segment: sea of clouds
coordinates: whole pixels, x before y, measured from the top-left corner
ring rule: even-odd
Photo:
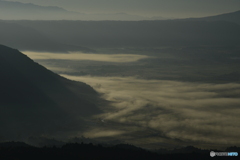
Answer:
[[[239,145],[240,131],[240,84],[234,83],[222,84],[196,83],[160,80],[148,80],[138,79],[134,77],[103,77],[77,76],[61,75],[67,78],[88,83],[98,91],[103,94],[103,98],[112,102],[110,106],[103,107],[104,113],[95,117],[101,120],[104,125],[92,129],[86,132],[85,135],[92,138],[108,136],[113,136],[124,137],[133,143],[171,143],[175,146],[178,142],[201,146],[208,145],[213,145],[224,146]]]

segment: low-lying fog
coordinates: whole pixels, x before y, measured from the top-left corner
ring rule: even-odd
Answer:
[[[240,103],[239,97],[234,97],[240,94],[240,84],[233,83],[223,84],[191,83],[174,81],[158,80],[144,80],[131,77],[124,78],[118,77],[103,77],[77,76],[61,75],[67,78],[88,83],[98,91],[104,94],[104,98],[113,102],[110,110],[105,109],[106,114],[96,116],[106,125],[103,127],[95,128],[91,131],[87,131],[84,135],[93,138],[107,136],[114,136],[123,137],[127,136],[128,141],[135,144],[162,143],[166,143],[170,140],[182,141],[182,143],[192,143],[196,145],[210,144],[229,145],[235,144],[239,138],[240,127],[239,123],[240,119],[239,115],[240,113],[239,107]],[[109,132],[105,131],[109,128]]]
[[[148,68],[147,72],[154,74],[168,74],[169,78],[180,74],[175,70],[170,73],[161,72],[160,73],[155,70],[166,70],[170,67],[174,68],[175,63],[170,62],[167,66],[158,66],[154,65],[165,61],[155,62],[152,65],[144,60],[144,58],[150,58],[146,55],[136,55],[122,54],[118,55],[73,53],[73,54],[36,53],[28,52],[23,52],[28,56],[50,69],[69,79],[85,82],[90,85],[99,92],[102,93],[104,98],[112,102],[110,106],[101,107],[105,114],[97,115],[91,118],[98,123],[88,130],[80,133],[76,136],[84,135],[83,136],[95,139],[100,138],[112,138],[122,140],[122,141],[144,147],[153,148],[190,145],[206,148],[217,148],[226,146],[239,145],[240,131],[240,112],[239,108],[240,104],[240,84],[235,82],[221,83],[210,83],[203,81],[181,81],[177,79],[166,80],[162,79],[156,75],[157,78],[140,78],[146,76],[146,68]],[[97,70],[105,74],[98,74],[92,71],[104,66],[105,63],[108,67],[115,66],[110,70],[115,74],[107,73],[106,77],[104,70]],[[131,67],[132,76],[128,75],[121,76],[124,71],[118,69],[126,66]],[[66,69],[72,60],[76,65],[72,65],[71,70]],[[189,67],[185,74],[189,73],[193,73]],[[120,66],[113,65],[120,62]],[[81,74],[83,70],[87,74]],[[65,68],[64,73],[60,70]],[[54,61],[48,60],[53,58]],[[128,73],[129,70],[124,70]],[[44,59],[48,61],[42,61]]]
[[[70,60],[89,60],[93,61],[110,62],[133,62],[142,59],[149,57],[144,55],[126,54],[118,54],[114,55],[104,54],[94,54],[92,53],[90,54],[78,52],[69,52],[68,54],[58,53],[54,53],[40,52],[24,51],[24,55],[25,54],[32,59],[51,59]]]

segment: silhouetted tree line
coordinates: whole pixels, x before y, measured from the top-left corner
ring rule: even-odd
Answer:
[[[96,160],[140,160],[161,160],[161,159],[165,160],[172,159],[185,160],[212,159],[209,154],[211,150],[203,150],[190,146],[183,149],[182,150],[188,151],[184,153],[170,153],[161,154],[153,152],[127,144],[121,144],[110,147],[104,147],[101,145],[95,145],[91,143],[87,144],[81,143],[82,144],[76,143],[70,143],[66,144],[61,147],[55,147],[57,146],[49,147],[44,146],[40,148],[31,146],[26,144],[22,142],[9,142],[5,143],[0,143],[0,159],[5,160],[29,160],[27,159],[36,160]],[[226,149],[226,151],[240,151],[240,147],[231,147]],[[225,159],[231,157],[213,157],[216,159]]]

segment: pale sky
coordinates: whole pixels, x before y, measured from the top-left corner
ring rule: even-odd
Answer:
[[[58,6],[70,11],[76,11],[84,13],[120,13],[124,12],[125,13],[144,16],[149,17],[157,16],[168,17],[180,18],[193,17],[199,17],[211,15],[215,15],[240,10],[240,0],[7,0],[10,1],[14,1],[27,3],[31,3],[44,6]]]

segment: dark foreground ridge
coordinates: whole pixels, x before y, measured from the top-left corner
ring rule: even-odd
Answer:
[[[170,151],[167,153],[158,153],[149,151],[127,144],[121,144],[110,147],[104,147],[100,145],[93,145],[92,143],[88,144],[80,143],[82,144],[76,143],[70,143],[66,144],[61,147],[44,147],[40,148],[31,146],[26,144],[22,142],[6,142],[4,143],[0,143],[0,159],[15,160],[15,159],[22,160],[32,159],[37,160],[41,160],[43,159],[48,160],[52,159],[65,160],[80,160],[78,159],[90,160],[139,160],[137,159],[144,160],[159,160],[164,159],[192,160],[213,159],[210,156],[210,150],[202,150],[191,146],[176,150]],[[240,147],[230,147],[224,151],[238,152],[240,151]],[[213,157],[216,159],[226,159],[231,157]],[[239,157],[232,157],[237,159]]]
[[[4,46],[0,45],[0,129],[0,140],[15,140],[33,135],[45,133],[54,133],[61,130],[68,130],[73,123],[76,122],[76,124],[85,124],[81,121],[76,121],[76,116],[79,117],[89,116],[100,112],[101,111],[97,108],[98,94],[92,87],[84,83],[72,81],[58,75],[38,64],[17,50]],[[71,127],[75,129],[82,129],[71,126]]]

